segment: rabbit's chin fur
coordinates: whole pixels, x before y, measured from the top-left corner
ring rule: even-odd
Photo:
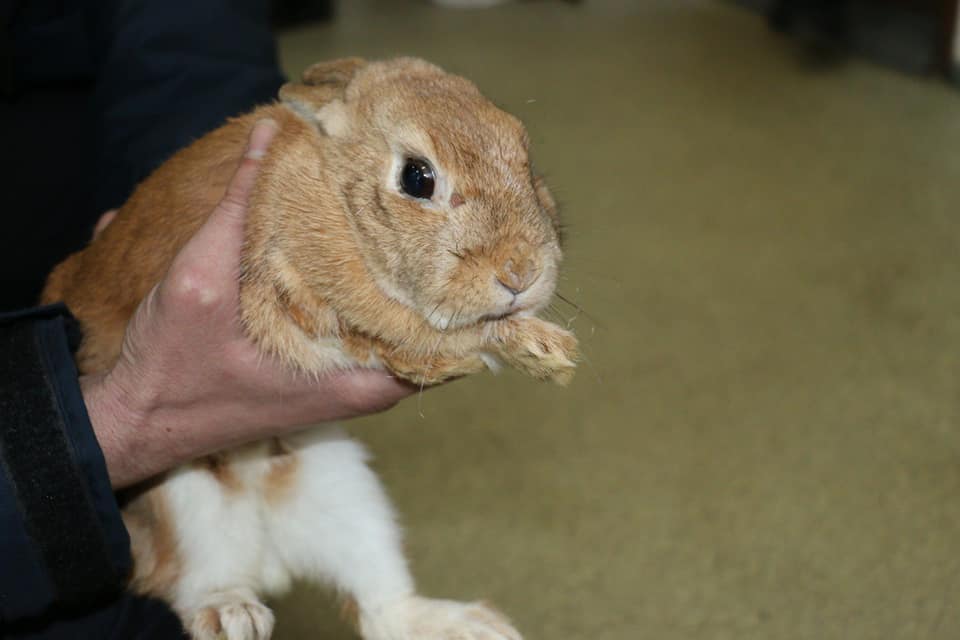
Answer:
[[[222,196],[244,150],[249,130],[257,119],[273,118],[280,128],[261,166],[247,216],[240,291],[241,320],[250,338],[294,367],[311,373],[356,366],[382,367],[416,384],[431,384],[505,364],[539,379],[565,383],[573,376],[578,346],[572,333],[533,316],[552,296],[561,257],[556,207],[545,185],[529,168],[526,134],[519,122],[484,99],[474,85],[418,59],[373,63],[349,59],[315,65],[305,72],[303,83],[284,86],[279,102],[235,119],[176,154],[140,185],[113,221],[88,248],[66,259],[49,277],[43,300],[64,300],[85,329],[77,365],[85,373],[107,370],[119,356],[125,327],[136,308]],[[258,598],[284,590],[294,578],[332,584],[344,595],[361,634],[369,640],[520,638],[504,617],[485,605],[426,600],[415,594],[391,508],[360,447],[335,427],[321,427],[303,435],[250,445],[200,460],[170,473],[135,496],[124,509],[136,560],[132,588],[170,601],[194,638],[263,639],[270,637],[274,617]],[[397,174],[412,157],[430,163],[436,183],[429,199],[406,194]]]

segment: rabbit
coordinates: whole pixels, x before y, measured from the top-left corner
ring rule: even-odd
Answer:
[[[562,256],[557,206],[542,179],[531,168],[524,125],[488,101],[471,82],[414,57],[372,62],[351,58],[315,64],[303,73],[302,82],[283,85],[278,101],[232,120],[173,156],[140,184],[112,222],[88,246],[53,269],[43,294],[44,302],[64,301],[80,322],[85,335],[77,354],[78,369],[86,374],[108,369],[119,355],[127,321],[222,195],[255,120],[273,118],[280,128],[261,166],[248,211],[240,278],[240,321],[259,349],[310,375],[351,367],[381,367],[415,384],[428,385],[507,364],[537,379],[568,383],[577,364],[578,346],[572,332],[535,317],[553,295]],[[521,637],[506,618],[487,604],[428,599],[418,595],[404,557],[396,516],[360,445],[334,425],[321,425],[294,435],[241,446],[182,466],[143,488],[122,508],[135,562],[130,588],[169,601],[194,639],[269,639],[275,619],[260,597],[281,594],[295,579],[331,584],[348,600],[358,633],[367,640],[513,640]]]

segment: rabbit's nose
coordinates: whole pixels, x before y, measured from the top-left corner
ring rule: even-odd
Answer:
[[[540,274],[540,270],[536,262],[529,258],[521,258],[516,256],[507,259],[496,272],[496,277],[499,284],[513,294],[517,295],[525,291],[536,281]]]

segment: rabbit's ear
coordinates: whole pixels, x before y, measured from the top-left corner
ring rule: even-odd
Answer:
[[[367,64],[365,60],[358,58],[347,58],[333,61],[314,64],[305,71],[302,76],[303,83],[288,83],[282,86],[279,92],[280,100],[302,116],[319,125],[326,134],[335,136],[343,133],[346,129],[346,114],[342,100],[346,88],[358,70]]]
[[[540,204],[547,212],[553,225],[559,239],[561,246],[564,244],[564,230],[560,221],[557,202],[548,188],[541,174],[533,172],[532,175],[532,182],[537,199]]]
[[[316,63],[305,70],[302,75],[303,84],[314,86],[322,86],[337,87],[342,91],[352,79],[356,72],[367,64],[365,59],[357,57],[353,57],[324,62]]]

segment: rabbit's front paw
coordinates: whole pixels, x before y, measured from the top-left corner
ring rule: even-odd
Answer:
[[[556,325],[534,317],[526,317],[507,320],[498,330],[496,339],[499,344],[499,354],[505,362],[524,373],[540,380],[548,380],[565,386],[572,380],[579,357],[578,342],[573,333]]]
[[[193,640],[267,640],[271,637],[275,619],[269,608],[262,604],[249,589],[237,589],[210,594],[187,623]]]
[[[364,640],[522,640],[521,636],[504,616],[484,603],[464,603],[442,600],[434,600],[418,597],[410,597],[378,608],[374,611],[361,613],[360,630]]]

